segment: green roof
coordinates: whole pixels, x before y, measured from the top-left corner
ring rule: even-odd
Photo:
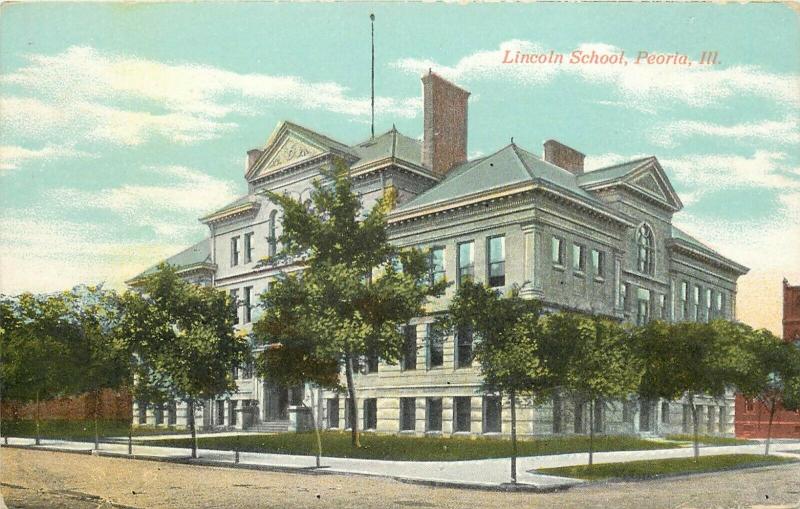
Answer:
[[[594,184],[601,182],[612,181],[622,178],[637,169],[641,167],[646,163],[654,159],[654,156],[646,157],[586,172],[578,177],[578,183],[580,186]]]
[[[227,211],[249,203],[257,203],[257,201],[253,195],[249,194],[238,198],[231,202],[216,210],[205,215],[201,218],[201,222],[205,218],[223,213]]]
[[[211,264],[210,243],[210,237],[199,242],[168,258],[149,268],[133,278],[131,281],[139,279],[155,273],[161,263],[165,263],[179,270],[206,263]]]
[[[672,224],[671,233],[672,239],[684,242],[701,251],[720,259],[741,269],[741,273],[746,273],[750,270],[748,268],[731,260],[712,248],[680,229],[673,225]]]
[[[398,212],[449,201],[460,198],[531,181],[542,181],[553,186],[580,196],[596,205],[605,205],[577,185],[576,176],[570,172],[543,160],[537,156],[514,145],[510,144],[491,155],[464,163],[450,171],[440,183],[398,208]]]
[[[360,159],[352,166],[357,167],[381,160],[389,157],[393,157],[413,164],[418,166],[422,166],[421,155],[422,149],[422,145],[420,141],[404,135],[393,128],[391,130],[372,139],[367,140],[352,147],[352,150]]]

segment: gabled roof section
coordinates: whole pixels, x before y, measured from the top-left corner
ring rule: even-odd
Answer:
[[[577,185],[576,176],[568,171],[549,163],[512,143],[491,155],[469,161],[452,169],[440,183],[393,211],[392,216],[412,214],[430,208],[443,207],[494,192],[520,190],[525,187],[529,188],[540,187],[578,201],[620,221],[627,222],[618,212],[612,210],[603,202]]]
[[[213,271],[217,267],[211,262],[210,237],[203,240],[164,260],[163,262],[177,269],[179,273],[194,270],[202,270]],[[160,262],[127,281],[126,284],[132,285],[157,271],[158,267],[162,262]]]
[[[303,161],[312,159],[325,154],[332,154],[354,160],[358,157],[351,148],[345,144],[312,130],[288,121],[282,121],[271,134],[265,145],[262,153],[245,174],[245,178],[250,181],[262,176]]]
[[[721,264],[742,275],[746,274],[750,269],[724,256],[717,251],[672,224],[671,239],[668,245],[684,249],[697,256],[704,257]]]
[[[260,207],[260,203],[253,195],[249,194],[241,197],[215,211],[200,218],[199,221],[206,224],[224,221],[239,216],[251,215],[258,211]]]
[[[679,211],[683,206],[682,202],[672,186],[665,172],[655,156],[651,156],[587,172],[577,177],[578,185],[585,190],[592,191],[604,188],[620,186],[625,187],[666,208],[675,212]]]
[[[354,170],[388,158],[399,160],[422,168],[422,163],[421,159],[422,145],[420,141],[404,135],[394,128],[383,134],[360,143],[352,147],[352,151],[360,158],[353,164],[352,169]]]

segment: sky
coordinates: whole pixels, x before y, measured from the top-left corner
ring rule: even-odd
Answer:
[[[411,137],[422,137],[421,75],[430,68],[470,90],[469,155],[490,154],[510,142],[540,154],[543,140],[554,138],[587,154],[587,169],[655,154],[685,204],[673,222],[752,271],[740,280],[738,315],[742,321],[780,333],[782,278],[800,285],[800,35],[797,12],[783,4],[637,4],[633,3],[457,4],[199,2],[195,3],[4,3],[0,8],[0,292],[48,291],[104,281],[115,289],[145,268],[203,238],[208,230],[196,219],[245,193],[244,166],[246,150],[262,146],[280,120],[292,120],[350,145],[370,137],[370,13],[376,14],[376,132],[396,128]],[[502,64],[507,52],[624,54],[630,65]],[[714,65],[634,65],[639,51],[686,55],[695,62],[703,51],[718,52]]]

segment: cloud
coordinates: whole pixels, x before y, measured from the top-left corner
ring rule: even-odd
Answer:
[[[211,211],[237,198],[236,189],[232,182],[221,180],[194,169],[182,166],[151,166],[143,168],[147,172],[159,175],[166,182],[158,185],[128,184],[97,190],[87,190],[65,187],[54,189],[46,193],[47,200],[55,206],[81,210],[106,210],[121,216],[128,224],[150,228],[158,235],[181,238],[192,237],[204,229],[196,221],[197,216]]]
[[[660,159],[661,164],[682,184],[707,191],[722,189],[761,188],[773,189],[783,191],[800,190],[800,174],[797,167],[792,167],[785,162],[787,157],[785,153],[759,150],[749,157],[737,155],[722,154],[690,155]]]
[[[33,136],[65,130],[76,138],[106,141],[123,145],[137,145],[155,136],[182,143],[191,143],[215,138],[237,126],[231,115],[251,115],[272,105],[289,103],[301,109],[319,109],[354,117],[367,117],[370,113],[370,98],[351,96],[346,87],[333,82],[311,82],[295,76],[279,76],[255,73],[238,73],[210,66],[190,63],[170,63],[102,52],[90,47],[74,46],[56,55],[29,55],[25,66],[5,74],[0,81],[6,87],[16,87],[20,91],[3,99],[3,127],[14,133]],[[401,99],[379,96],[375,100],[376,111],[382,114],[411,118],[417,115],[422,106],[419,98]]]
[[[18,146],[8,145],[0,146],[0,170],[9,170],[16,169],[30,161],[50,161],[65,158],[94,158],[98,155],[78,150],[70,146],[49,145],[49,144],[40,149],[30,149]]]
[[[724,125],[707,122],[684,120],[670,122],[653,128],[649,135],[650,140],[655,144],[666,147],[675,147],[681,139],[700,137],[730,138],[738,141],[743,140],[753,140],[780,145],[800,143],[800,123],[797,117],[788,117],[783,120],[767,120],[755,122],[748,122],[731,125]]]
[[[796,85],[799,76],[770,73],[756,66],[735,65],[722,68],[696,65],[656,65],[634,64],[635,56],[626,51],[627,65],[568,64],[572,49],[557,51],[564,54],[563,63],[518,63],[502,64],[506,54],[548,54],[552,50],[538,42],[516,39],[503,42],[495,49],[477,51],[460,59],[454,66],[447,66],[429,59],[404,58],[393,63],[394,67],[410,73],[422,74],[431,69],[449,79],[457,81],[487,80],[506,81],[527,85],[546,84],[560,74],[576,76],[587,82],[612,87],[616,90],[623,104],[638,109],[650,110],[659,105],[665,106],[677,102],[696,107],[703,107],[719,103],[726,99],[742,96],[756,96],[795,107],[800,106],[800,90]],[[608,44],[600,43],[585,43],[574,49],[586,54],[611,55],[620,53],[622,49]],[[695,59],[700,56],[689,56]]]

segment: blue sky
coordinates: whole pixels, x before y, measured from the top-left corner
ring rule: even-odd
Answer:
[[[686,205],[674,222],[753,270],[741,283],[739,313],[747,321],[777,329],[781,277],[800,282],[800,33],[795,12],[785,5],[641,4],[270,4],[245,2],[216,4],[2,4],[0,20],[0,292],[54,290],[80,282],[104,280],[115,286],[160,259],[203,237],[205,230],[196,218],[245,192],[243,170],[245,150],[263,145],[279,120],[290,119],[350,144],[369,136],[369,12],[376,13],[377,131],[392,127],[415,138],[422,132],[420,75],[430,67],[471,91],[469,153],[487,154],[514,140],[523,147],[541,153],[541,142],[553,137],[586,153],[591,168],[643,155],[657,155]],[[702,51],[719,51],[719,64],[712,66],[503,65],[505,49],[525,52],[622,51],[632,60],[638,51],[683,53],[696,60]]]

